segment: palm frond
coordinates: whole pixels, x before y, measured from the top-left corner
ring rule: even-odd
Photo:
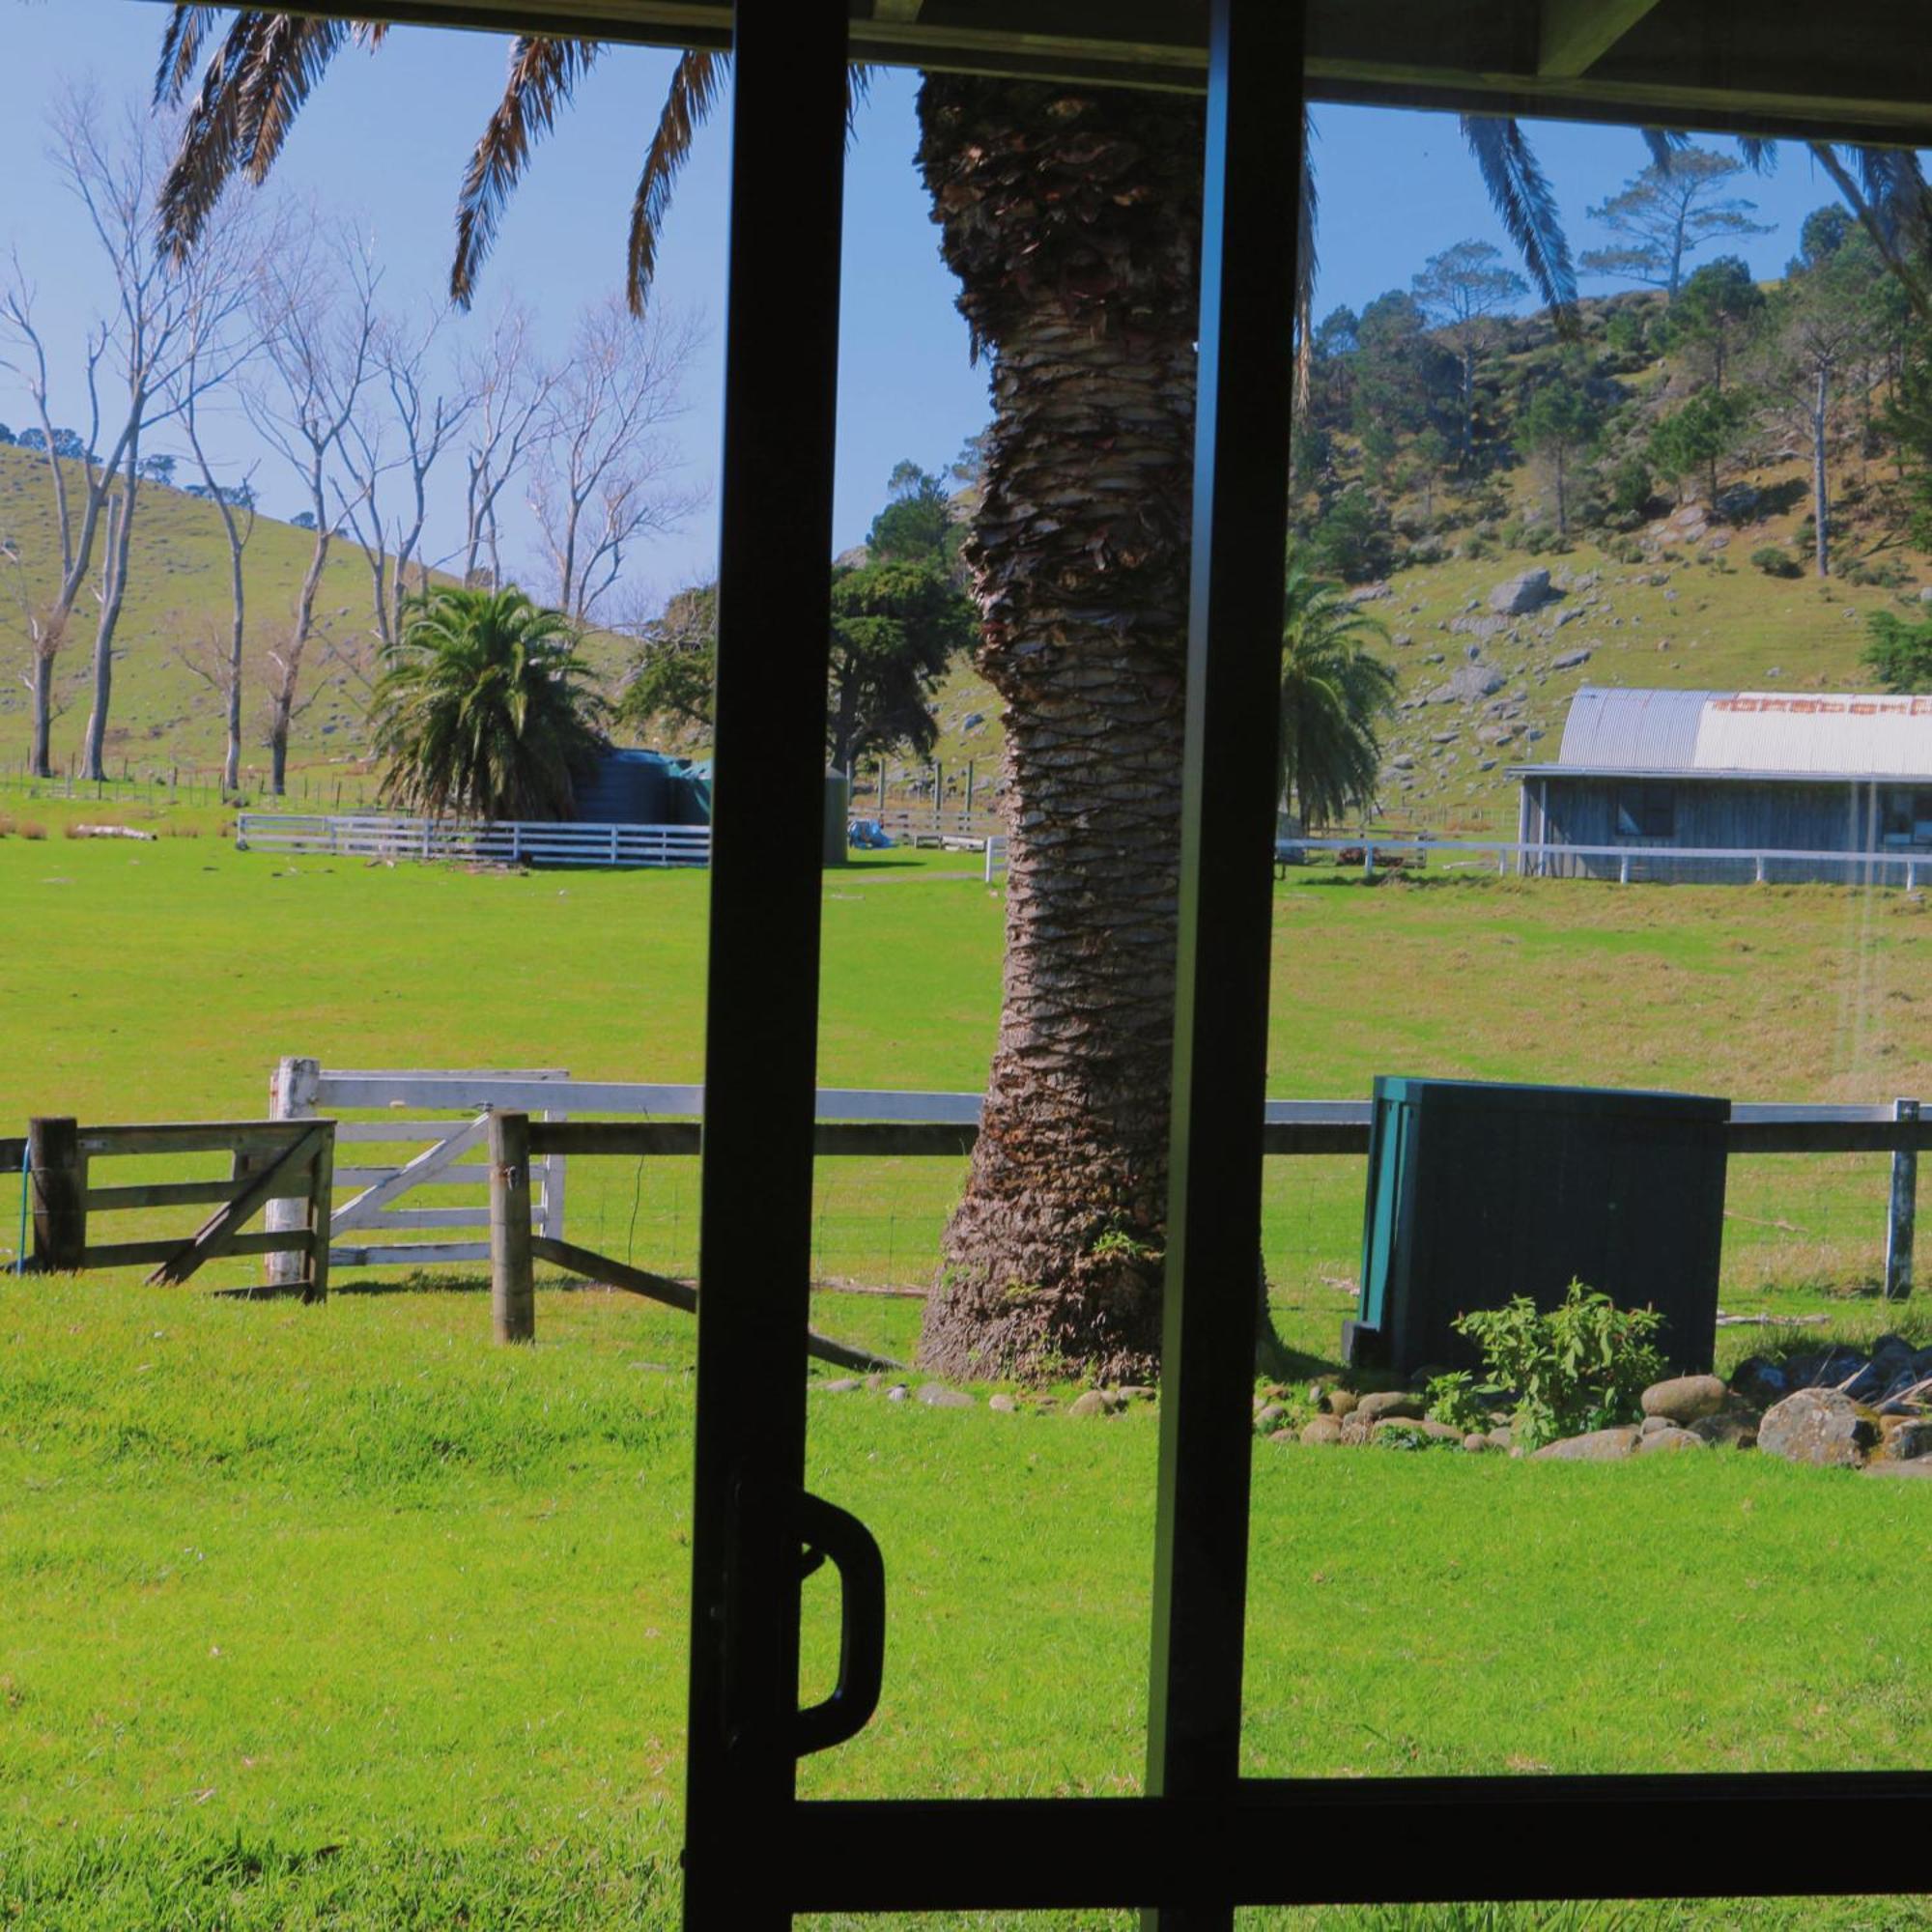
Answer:
[[[536,139],[553,128],[557,111],[599,56],[604,43],[592,39],[521,36],[512,43],[505,92],[476,146],[458,197],[457,246],[450,281],[451,300],[467,309],[473,298],[477,277],[496,239],[501,215],[527,163]]]
[[[375,48],[387,33],[382,22],[298,18],[252,8],[239,14],[209,63],[158,198],[159,232],[177,258],[189,250],[235,173],[243,170],[258,184],[265,179],[284,144],[295,118],[340,47],[353,42]],[[197,51],[213,17],[212,8],[181,10],[197,17],[170,20],[170,37],[179,23],[180,39],[164,39],[164,73],[183,67],[189,52]]]
[[[1674,156],[1690,145],[1690,137],[1682,130],[1647,127],[1638,130],[1660,173],[1668,174],[1671,169]]]
[[[1911,149],[1860,146],[1853,150],[1863,190],[1873,213],[1894,242],[1901,242],[1915,252],[1924,252],[1928,234],[1928,186],[1918,154]]]
[[[1577,296],[1575,269],[1552,190],[1516,119],[1463,114],[1460,126],[1495,208],[1560,328],[1574,327]]]
[[[629,237],[626,290],[632,313],[642,315],[656,270],[658,239],[679,175],[688,158],[695,133],[715,105],[727,64],[727,56],[691,49],[677,63],[634,197]]]
[[[1751,170],[1761,176],[1775,171],[1777,157],[1777,144],[1776,140],[1763,137],[1739,136],[1738,146],[1741,156]]]
[[[223,10],[217,6],[186,4],[186,0],[178,0],[171,10],[156,66],[154,99],[156,105],[174,105],[180,103],[191,72],[199,62],[204,42],[217,23]]]

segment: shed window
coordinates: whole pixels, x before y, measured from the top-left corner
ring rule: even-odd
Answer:
[[[1619,789],[1616,819],[1618,837],[1655,838],[1674,837],[1675,829],[1675,794],[1672,785],[1628,784]]]

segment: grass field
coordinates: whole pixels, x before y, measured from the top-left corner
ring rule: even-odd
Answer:
[[[691,1425],[691,1328],[681,1318],[601,1293],[544,1292],[535,1349],[495,1351],[475,1295],[408,1291],[262,1307],[99,1277],[0,1286],[0,1922],[51,1927],[669,1926],[675,1916]],[[1257,1458],[1245,1762],[1257,1774],[1921,1766],[1932,1752],[1922,1594],[1932,1520],[1922,1489],[1721,1456],[1609,1468],[1263,1448]],[[582,1075],[678,1081],[700,1071],[701,875],[491,874],[237,855],[218,838],[73,841],[0,837],[0,1123],[41,1111],[127,1120],[256,1113],[278,1054],[344,1065],[557,1065]],[[1279,888],[1271,1094],[1358,1095],[1377,1070],[1692,1086],[1747,1098],[1881,1098],[1932,1086],[1926,908],[1896,895],[1310,879]],[[952,1411],[820,1391],[811,1405],[812,1483],[872,1523],[885,1548],[894,1616],[886,1702],[872,1730],[805,1772],[814,1794],[1129,1792],[1140,1783],[1155,1424],[1148,1408],[1106,1422]],[[1000,905],[956,859],[894,855],[827,878],[824,1083],[971,1089],[981,1081],[998,1002]],[[1738,1306],[1830,1313],[1832,1334],[1932,1328],[1861,1295],[1882,1230],[1883,1161],[1777,1161],[1737,1170],[1725,1293]],[[1269,1259],[1285,1333],[1315,1357],[1332,1350],[1359,1226],[1359,1163],[1274,1161],[1269,1175]],[[957,1165],[825,1163],[821,1273],[868,1284],[927,1268]],[[689,1255],[694,1178],[587,1162],[570,1184],[578,1236],[663,1266]],[[1896,1901],[1506,1917],[1507,1925],[1932,1926],[1932,1908]],[[828,1291],[817,1319],[831,1332],[909,1350],[917,1304]],[[1396,1926],[1443,1917],[1253,1914],[1253,1925]],[[830,1591],[811,1586],[809,1681],[831,1670]]]

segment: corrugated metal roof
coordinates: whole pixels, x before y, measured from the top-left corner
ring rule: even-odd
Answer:
[[[1630,690],[1584,687],[1574,696],[1558,756],[1559,766],[1599,771],[1735,773],[1740,776],[1917,778],[1932,772],[1932,696],[1847,694]]]
[[[1694,765],[1698,729],[1706,702],[1723,694],[1703,691],[1609,689],[1585,686],[1573,698],[1558,756],[1560,764],[1637,770],[1687,769]]]

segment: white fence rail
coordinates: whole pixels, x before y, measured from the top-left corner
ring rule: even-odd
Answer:
[[[990,886],[999,874],[1003,873],[1009,868],[1009,840],[1004,835],[994,835],[987,838],[984,850],[984,880]]]
[[[1467,840],[1425,838],[1285,838],[1276,841],[1277,862],[1288,851],[1360,854],[1364,876],[1374,876],[1378,855],[1415,854],[1426,864],[1439,854],[1492,854],[1498,874],[1511,870],[1509,860],[1516,858],[1515,871],[1525,876],[1550,876],[1569,860],[1615,861],[1620,884],[1657,871],[1666,875],[1676,863],[1698,864],[1717,862],[1751,867],[1755,883],[1768,883],[1774,867],[1783,867],[1837,870],[1853,883],[1897,884],[1916,891],[1922,876],[1932,878],[1932,849],[1860,852],[1789,850],[1776,848],[1706,848],[1647,844],[1596,845],[1542,841]]]
[[[311,1059],[282,1061],[271,1082],[271,1114],[279,1120],[379,1110],[391,1119],[337,1122],[336,1204],[329,1215],[330,1269],[394,1265],[433,1268],[488,1260],[488,1166],[470,1156],[485,1148],[492,1112],[521,1112],[554,1122],[586,1114],[621,1116],[629,1121],[693,1122],[703,1116],[702,1086],[574,1080],[561,1070],[327,1070]],[[978,1126],[982,1108],[980,1094],[874,1090],[818,1090],[814,1116],[819,1122]],[[1359,1152],[1373,1114],[1369,1100],[1265,1100],[1264,1125],[1314,1130],[1300,1151]],[[1875,1124],[1918,1118],[1916,1101],[1880,1104],[1733,1103],[1732,1123],[1765,1130]],[[565,1241],[565,1156],[550,1153],[531,1161],[532,1233]],[[1887,1278],[1909,1281],[1916,1155],[1896,1156]],[[399,1205],[423,1186],[466,1196],[453,1205]],[[270,1203],[270,1227],[294,1226],[306,1203]],[[417,1152],[356,1164],[355,1149],[417,1149]],[[300,1259],[270,1257],[270,1276]]]
[[[237,820],[236,848],[359,857],[616,867],[661,867],[709,865],[709,827],[511,821],[478,823],[380,814],[302,814],[242,812]]]

